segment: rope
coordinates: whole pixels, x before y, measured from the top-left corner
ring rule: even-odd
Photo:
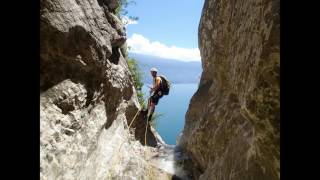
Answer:
[[[133,122],[138,114],[141,110],[142,109],[138,109],[138,110],[130,123],[130,126],[129,124],[128,129],[130,129],[130,128],[133,123]],[[144,102],[143,103],[144,105]],[[142,106],[143,108],[143,105]]]
[[[151,166],[148,161],[148,149],[146,149],[145,152],[145,156],[147,163],[146,165],[147,171],[149,178],[153,177],[152,171],[151,170]],[[145,131],[145,141],[144,145],[146,146],[146,141],[147,129],[149,120],[147,120]]]
[[[135,120],[137,116],[142,109],[143,107],[145,102],[143,102],[141,108],[137,110],[137,111],[130,123],[128,127],[129,132],[130,134],[130,130],[131,126]],[[121,153],[119,153],[122,147],[125,142],[126,141],[122,142],[118,150],[118,151],[117,155],[119,154]],[[117,157],[119,156],[115,156]],[[115,158],[117,159],[119,158]]]
[[[151,167],[150,169],[151,165],[147,162],[147,170],[149,178],[152,177],[154,176],[151,174]],[[144,145],[146,146],[146,141],[147,129],[149,121],[149,117],[146,118],[148,118],[147,121],[145,131],[145,141]],[[147,161],[149,160],[147,160],[148,156],[148,151],[146,148],[145,152],[145,156]],[[150,99],[148,99],[148,111],[150,110],[149,107],[150,103],[149,102]],[[150,95],[151,97],[151,94]],[[152,117],[152,114],[151,115]]]
[[[128,127],[129,133],[130,135],[130,128],[137,116],[142,109],[144,105],[145,102],[144,101],[140,109],[138,109],[138,110],[133,118],[130,123]],[[116,159],[113,159],[111,160],[112,162],[116,160],[118,161],[119,157],[120,157],[119,154],[121,153],[119,153],[125,141],[123,141],[118,150],[118,153],[116,155]],[[147,121],[145,131],[145,144],[143,145],[146,145],[146,138],[148,123],[148,118]],[[150,172],[150,168],[148,168],[149,174]],[[111,176],[108,176],[108,180],[110,177]],[[148,97],[148,101],[149,103],[149,99]],[[145,152],[146,154],[147,156],[147,152]],[[149,107],[148,108],[149,110]]]
[[[142,109],[144,105],[144,101],[140,109],[138,109],[138,110],[133,118],[130,123],[128,127],[128,128],[130,134],[130,128],[137,116]],[[123,141],[122,144],[121,144],[119,149],[118,150],[118,154],[120,152],[121,148],[124,143]]]

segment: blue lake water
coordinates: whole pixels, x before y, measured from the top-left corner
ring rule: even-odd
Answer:
[[[172,84],[169,95],[164,96],[160,99],[158,104],[156,107],[155,111],[163,115],[157,120],[156,129],[157,131],[165,142],[172,145],[176,144],[176,139],[181,132],[184,126],[185,120],[185,116],[192,96],[198,88],[198,84]],[[145,99],[147,99],[147,95],[149,95],[149,89],[147,86],[143,86],[142,90],[145,95]]]

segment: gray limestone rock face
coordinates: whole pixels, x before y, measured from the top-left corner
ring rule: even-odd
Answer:
[[[120,20],[112,13],[111,9],[116,8],[114,3],[119,1],[75,0],[42,0],[40,12],[40,125],[40,176],[42,180],[105,179],[149,179],[153,175],[148,175],[148,165],[144,153],[150,148],[163,143],[157,132],[148,125],[147,130],[147,146],[144,146],[144,136],[146,124],[142,114],[137,117],[129,130],[128,126],[135,114],[140,108],[130,72],[126,61],[120,49],[126,40],[124,27]]]
[[[198,89],[192,98],[187,112],[185,126],[179,143],[190,155],[192,159],[190,167],[196,179],[214,179],[243,180],[252,179],[267,180],[280,179],[280,94],[280,54],[280,43],[279,0],[264,0],[260,1],[250,0],[225,1],[221,0],[206,0],[203,7],[199,29],[199,44],[202,60],[203,71],[200,84]]]

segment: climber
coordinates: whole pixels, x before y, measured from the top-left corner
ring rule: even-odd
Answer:
[[[157,69],[152,67],[150,71],[153,78],[153,87],[148,87],[150,88],[150,92],[151,96],[148,101],[148,113],[147,118],[148,116],[148,121],[150,121],[152,117],[153,113],[155,109],[155,105],[157,105],[159,100],[163,95],[163,94],[160,87],[162,80],[158,75],[157,77]]]

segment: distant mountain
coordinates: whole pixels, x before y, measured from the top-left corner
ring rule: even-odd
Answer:
[[[177,60],[167,59],[157,57],[153,56],[139,54],[133,53],[129,53],[129,57],[133,58],[137,60],[140,68],[143,72],[144,74],[144,78],[143,82],[148,84],[152,83],[152,80],[150,72],[151,67],[155,67],[159,70],[158,75],[164,74],[172,83],[197,83],[200,81],[200,77],[202,72],[201,62],[186,62]]]

